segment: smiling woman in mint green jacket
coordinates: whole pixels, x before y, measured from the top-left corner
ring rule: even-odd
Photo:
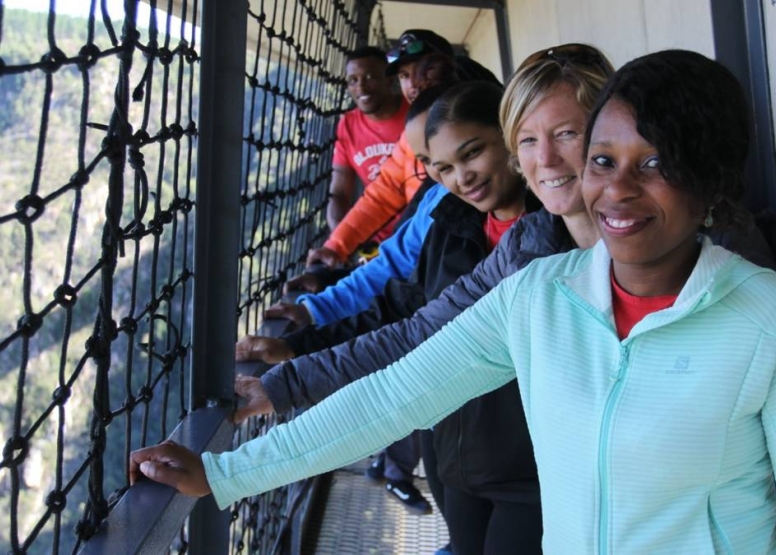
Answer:
[[[508,279],[404,359],[339,391],[300,417],[229,453],[196,455],[170,442],[132,453],[130,473],[133,483],[141,473],[193,495],[214,494],[219,505],[360,459],[416,428],[431,426],[467,400],[498,387],[517,376],[540,475],[544,525],[544,551],[548,554],[775,554],[776,500],[772,454],[776,449],[776,276],[697,236],[700,228],[732,223],[743,187],[743,169],[748,147],[745,99],[735,78],[719,64],[691,51],[664,51],[633,60],[616,73],[600,97],[587,128],[583,197],[603,239],[592,249],[538,260]]]

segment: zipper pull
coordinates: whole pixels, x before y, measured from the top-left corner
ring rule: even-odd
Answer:
[[[617,368],[610,376],[613,381],[618,381],[623,375],[628,364],[629,346],[620,345],[620,359],[619,364]]]

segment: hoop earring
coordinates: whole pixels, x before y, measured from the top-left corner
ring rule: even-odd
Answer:
[[[714,219],[712,214],[713,208],[714,207],[709,207],[707,211],[707,214],[703,222],[704,227],[706,228],[710,228],[712,227],[714,223]]]

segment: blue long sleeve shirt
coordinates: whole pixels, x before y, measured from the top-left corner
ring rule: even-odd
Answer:
[[[379,255],[344,278],[320,293],[300,295],[296,303],[303,303],[309,311],[316,326],[325,325],[359,313],[367,309],[372,298],[381,293],[388,280],[392,278],[406,279],[415,267],[427,232],[432,223],[431,213],[448,191],[439,183],[429,189],[419,204],[416,213],[399,227],[392,236],[381,244]]]

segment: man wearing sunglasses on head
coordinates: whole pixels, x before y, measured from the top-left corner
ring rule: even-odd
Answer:
[[[415,157],[407,142],[403,134],[389,158],[381,165],[379,176],[365,188],[365,192],[332,232],[322,248],[310,250],[306,264],[322,263],[332,267],[344,262],[365,242],[406,207],[422,183],[422,178],[418,177],[415,166]],[[398,76],[403,96],[408,102],[412,102],[419,93],[418,81],[424,77],[416,74],[415,68],[418,62],[427,56],[435,54],[455,58],[456,72],[463,80],[480,79],[498,82],[495,76],[482,66],[464,57],[455,57],[453,49],[448,41],[430,30],[414,29],[405,31],[401,36],[396,47],[388,52],[386,76]],[[408,274],[413,267],[407,267]]]

